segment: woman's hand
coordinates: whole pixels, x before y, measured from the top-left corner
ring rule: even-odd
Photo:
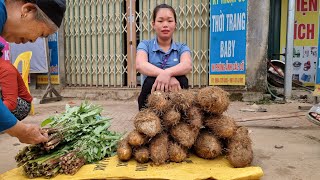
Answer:
[[[181,90],[181,87],[179,82],[175,77],[171,77],[169,85],[169,91],[172,92],[176,92]]]
[[[169,85],[171,77],[170,72],[166,70],[163,70],[157,77],[152,87],[151,93],[152,92],[157,91],[161,91],[165,92],[169,91]]]
[[[34,125],[30,124],[25,124],[19,121],[18,121],[15,126],[5,131],[10,135],[18,138],[21,143],[34,144],[36,144],[49,141],[48,140],[48,136],[47,134],[42,132],[39,126]]]

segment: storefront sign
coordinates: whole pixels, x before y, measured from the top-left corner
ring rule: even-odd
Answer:
[[[317,62],[316,73],[316,80],[314,92],[313,94],[316,96],[320,96],[320,56],[318,52]],[[317,27],[318,27],[319,30],[320,28],[320,23],[319,22]],[[318,33],[318,39],[320,39],[320,33]],[[320,47],[320,41],[318,41],[318,47]],[[320,21],[320,16],[319,14],[319,21]]]
[[[247,0],[211,0],[210,21],[210,76],[209,85],[245,85],[246,63],[246,42],[247,20]]]
[[[54,84],[58,84],[60,83],[59,72],[59,66],[58,47],[58,32],[56,32],[48,37],[49,54],[50,62],[50,69],[49,69],[51,73],[51,83]],[[48,76],[46,75],[38,75],[37,78],[37,84],[47,84],[48,82]]]
[[[293,61],[293,79],[301,81],[305,85],[310,86],[315,84],[316,65],[318,56],[318,34],[319,30],[318,26],[319,12],[319,0],[296,0],[295,16],[294,33],[294,38]],[[288,0],[282,0],[281,19],[281,33],[280,52],[285,54],[286,40],[287,22]],[[285,57],[281,57],[281,60],[285,61]]]

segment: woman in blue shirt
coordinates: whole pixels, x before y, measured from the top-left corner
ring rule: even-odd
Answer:
[[[151,40],[147,40],[140,42],[137,48],[136,63],[136,67],[139,72],[144,75],[144,80],[141,92],[138,99],[139,109],[145,108],[146,100],[148,96],[151,92],[159,90],[167,92],[170,91],[177,91],[183,88],[188,88],[188,80],[185,75],[191,71],[192,65],[190,50],[187,45],[173,41],[173,34],[176,27],[176,14],[174,9],[170,6],[166,4],[162,4],[155,7],[152,18],[153,18],[152,24],[156,34],[155,38]]]
[[[0,34],[6,41],[16,43],[34,42],[39,37],[45,37],[56,32],[61,24],[64,15],[66,3],[65,0],[0,0]],[[47,141],[47,135],[42,133],[38,126],[29,124],[25,124],[17,120],[13,114],[8,110],[0,99],[0,132],[4,131],[10,135],[18,138],[23,143],[35,144]]]

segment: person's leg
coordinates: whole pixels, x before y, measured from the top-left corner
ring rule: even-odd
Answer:
[[[21,121],[22,120],[27,117],[30,112],[31,108],[31,103],[28,102],[23,99],[22,99],[18,97],[17,101],[17,105],[16,109],[11,112],[17,119]]]
[[[146,104],[147,100],[149,94],[151,94],[151,90],[154,83],[156,79],[156,77],[147,77],[144,82],[141,92],[138,98],[139,111],[140,109],[146,108]],[[189,88],[188,81],[187,77],[185,76],[176,76],[176,78],[179,82],[182,89],[187,89]]]
[[[144,81],[141,91],[140,96],[139,94],[138,100],[139,110],[144,109],[142,108],[146,108],[146,102],[149,94],[151,94],[151,90],[154,83],[156,79],[156,77],[147,77]]]
[[[177,76],[175,77],[179,82],[182,89],[188,89],[189,87],[188,80],[186,76],[185,75],[183,76]]]

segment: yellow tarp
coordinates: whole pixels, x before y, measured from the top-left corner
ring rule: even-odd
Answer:
[[[150,164],[140,164],[133,160],[126,162],[119,162],[117,156],[114,156],[103,160],[96,164],[84,165],[74,176],[66,175],[59,175],[54,178],[56,180],[71,180],[102,179],[174,179],[181,180],[202,179],[206,179],[210,178],[222,180],[245,180],[258,179],[263,176],[263,170],[259,167],[233,168],[224,157],[220,157],[213,160],[206,160],[193,156],[181,163],[171,163],[159,166],[154,166]],[[23,175],[23,171],[21,168],[17,168],[0,175],[0,180],[5,180],[28,179]],[[44,178],[36,178],[37,180]]]

